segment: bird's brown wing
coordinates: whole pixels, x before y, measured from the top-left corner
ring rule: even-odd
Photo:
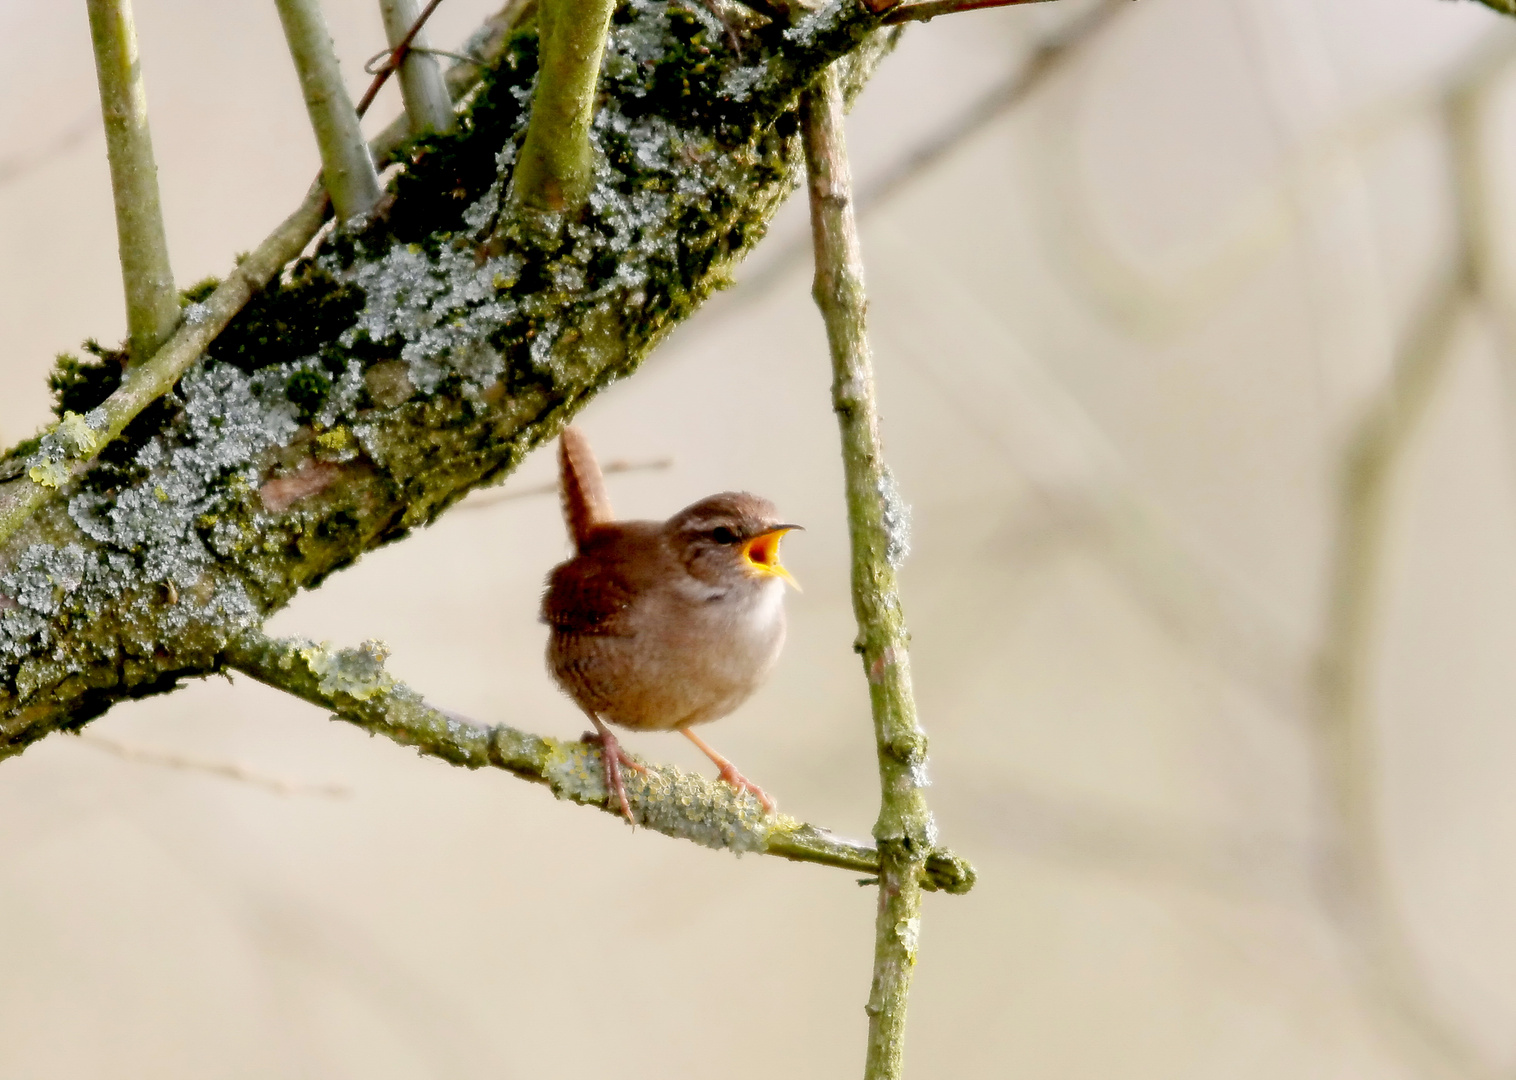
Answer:
[[[577,557],[556,567],[549,578],[542,605],[542,620],[559,633],[607,636],[629,636],[628,614],[637,591],[614,561]]]
[[[603,476],[586,438],[576,427],[566,427],[560,434],[559,458],[561,495],[564,515],[569,534],[577,550],[583,551],[590,536],[597,526],[610,522],[614,518]]]

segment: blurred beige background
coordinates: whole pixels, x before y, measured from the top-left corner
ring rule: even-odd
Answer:
[[[1496,319],[1460,321],[1444,375],[1396,470],[1371,614],[1369,723],[1352,771],[1368,780],[1389,952],[1367,954],[1319,888],[1331,818],[1310,673],[1326,632],[1342,451],[1453,250],[1454,186],[1435,91],[1483,49],[1516,47],[1516,27],[1477,5],[1430,0],[1140,0],[1084,43],[1037,88],[865,216],[863,230],[886,439],[917,527],[904,585],[943,836],[981,871],[971,896],[928,898],[908,1050],[914,1077],[1165,1078],[1496,1076],[1516,1068],[1516,664],[1516,537],[1510,400]],[[89,730],[114,746],[193,757],[303,784],[344,784],[350,796],[284,795],[207,773],[126,760],[99,743],[57,736],[0,765],[0,1077],[30,1078],[837,1077],[860,1071],[874,895],[828,869],[717,854],[623,827],[501,774],[466,774],[327,720],[316,710],[241,679],[114,710]],[[808,527],[785,546],[805,593],[791,599],[791,643],[771,685],[708,736],[796,815],[861,836],[878,801],[864,686],[852,654],[845,539],[823,334],[809,302],[803,207],[792,203],[742,279],[582,418],[603,459],[673,457],[671,470],[612,478],[620,513],[660,517],[712,490],[749,487]],[[14,441],[44,421],[50,355],[123,332],[110,200],[83,4],[0,4],[0,342],[0,436]],[[450,709],[570,737],[583,723],[545,675],[536,605],[543,576],[566,549],[552,498],[459,507],[436,527],[365,560],[279,615],[272,629],[347,644],[378,636],[394,647],[392,670]],[[175,273],[184,284],[224,269],[298,202],[317,161],[271,5],[136,0]],[[1089,7],[1065,3],[955,17],[913,29],[855,109],[849,134],[862,187],[887,175]],[[383,33],[368,0],[325,0],[351,85]],[[456,44],[492,5],[448,0],[431,39]],[[1496,85],[1485,135],[1492,149],[1516,139],[1516,99]],[[636,752],[702,766],[680,739],[631,735]],[[542,454],[506,485],[524,489],[552,474]],[[1493,153],[1488,182],[1508,190],[1516,164]],[[1485,221],[1496,249],[1516,250],[1509,221]]]

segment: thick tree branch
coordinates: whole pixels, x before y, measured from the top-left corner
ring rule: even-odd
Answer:
[[[166,241],[140,59],[129,0],[89,0],[88,7],[114,198],[120,258],[126,302],[130,357],[136,363],[151,356],[172,332],[180,313]]]
[[[179,330],[149,360],[130,369],[118,389],[99,405],[82,416],[69,411],[42,439],[25,462],[27,474],[0,486],[0,543],[7,541],[40,507],[87,470],[106,445],[118,438],[133,419],[169,391],[255,293],[262,289],[317,234],[328,207],[327,195],[319,183],[311,188],[301,206],[233,270],[204,302],[191,305]]]
[[[29,475],[0,486],[0,544],[4,544],[29,517],[50,498],[54,490],[80,476],[100,453],[144,409],[164,395],[251,299],[316,237],[330,205],[320,176],[299,208],[234,269],[204,302],[192,306],[176,335],[147,363],[127,373],[123,383],[96,410],[50,429],[27,462]],[[448,90],[460,99],[478,85],[483,66],[498,61],[509,33],[530,11],[532,0],[513,0],[487,22],[477,48],[481,64],[461,64],[447,76]],[[388,161],[409,138],[409,119],[403,115],[372,140],[370,151],[375,161]]]
[[[318,0],[275,0],[298,77],[322,162],[324,182],[340,223],[365,218],[379,201],[380,189],[374,163],[359,127],[358,115],[342,80],[334,46]]]
[[[620,808],[610,804],[596,747],[532,734],[506,725],[480,727],[428,705],[417,692],[390,676],[384,665],[388,650],[375,641],[341,652],[306,641],[273,639],[252,632],[231,642],[222,655],[226,665],[333,712],[334,717],[453,764],[473,769],[492,767],[547,786],[555,797],[598,808],[620,818]],[[848,840],[783,815],[766,815],[754,797],[727,784],[666,766],[649,765],[646,774],[628,773],[626,787],[636,821],[652,830],[714,848],[773,855],[867,873],[879,873],[879,854],[873,847]],[[973,886],[973,869],[949,851],[933,850],[921,868],[921,887],[962,894]]]
[[[600,151],[595,191],[559,245],[547,251],[528,237],[483,251],[498,222],[516,212],[503,192],[527,119],[522,106],[535,75],[536,42],[528,30],[512,34],[453,135],[431,136],[410,149],[383,214],[358,233],[333,232],[307,257],[275,276],[207,347],[170,394],[139,413],[87,469],[79,467],[111,430],[102,411],[117,386],[137,387],[111,362],[69,360],[56,374],[63,424],[0,458],[0,480],[20,477],[0,499],[36,508],[28,517],[11,516],[0,549],[0,757],[15,754],[51,731],[77,729],[121,699],[161,693],[218,667],[220,650],[310,585],[443,512],[473,488],[499,480],[599,390],[634,370],[659,340],[721,284],[792,188],[800,165],[793,112],[799,94],[824,66],[842,57],[851,91],[859,86],[890,43],[873,14],[855,0],[837,0],[795,26],[757,39],[737,58],[686,9],[652,0],[630,0],[608,43],[593,137]]]
[[[873,372],[866,332],[863,267],[851,202],[851,182],[843,132],[843,97],[836,69],[828,69],[801,100],[801,123],[806,155],[816,267],[813,294],[825,321],[833,367],[832,403],[840,425],[852,559],[852,597],[858,628],[857,644],[869,685],[881,780],[881,811],[874,832],[881,859],[873,980],[866,1011],[870,1020],[865,1078],[891,1080],[902,1076],[907,1000],[916,959],[921,913],[920,877],[937,832],[925,800],[927,739],[917,720],[909,669],[908,640],[895,572],[908,550],[908,514],[883,458],[875,401]]]

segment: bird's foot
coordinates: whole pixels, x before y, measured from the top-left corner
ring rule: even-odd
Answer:
[[[761,788],[741,774],[732,763],[728,762],[720,766],[718,778],[734,787],[740,792],[745,791],[751,793],[763,807],[766,814],[772,814],[777,810],[776,803]]]
[[[623,765],[645,775],[649,770],[629,755],[621,746],[618,739],[607,728],[583,734],[581,741],[600,747],[606,788],[616,797],[623,815],[631,825],[635,825],[621,772]]]

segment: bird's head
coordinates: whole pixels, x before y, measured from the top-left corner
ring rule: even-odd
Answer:
[[[779,560],[779,547],[784,534],[802,527],[780,521],[773,503],[756,495],[727,492],[707,497],[677,513],[666,524],[667,536],[690,574],[708,585],[726,586],[780,579],[799,590],[799,585]]]

